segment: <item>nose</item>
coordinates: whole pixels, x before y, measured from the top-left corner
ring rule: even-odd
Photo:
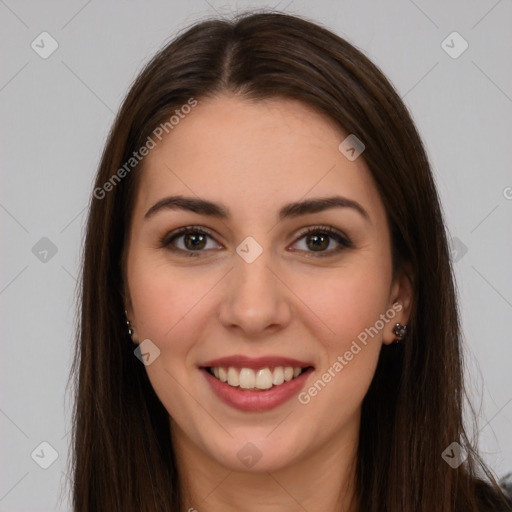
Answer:
[[[219,311],[219,320],[227,329],[240,331],[241,336],[247,339],[256,339],[261,338],[285,328],[290,322],[292,315],[292,299],[293,295],[286,285],[286,281],[275,269],[271,257],[271,251],[265,250],[256,260],[250,263],[237,256],[234,263],[235,268],[228,274],[224,292]]]

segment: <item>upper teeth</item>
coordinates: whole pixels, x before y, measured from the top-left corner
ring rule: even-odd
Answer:
[[[256,371],[250,368],[237,368],[231,367],[227,368],[221,367],[213,367],[211,369],[215,377],[231,386],[246,389],[260,389],[262,390],[269,389],[274,385],[280,385],[300,375],[302,371],[301,367],[295,367],[288,366],[284,367],[280,366],[273,369],[268,368],[263,368]]]

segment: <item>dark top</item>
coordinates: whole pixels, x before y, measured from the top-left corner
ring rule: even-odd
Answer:
[[[503,492],[506,496],[508,500],[510,507],[511,511],[512,509],[512,473],[510,473],[503,477],[500,481],[500,486]]]
[[[497,497],[495,492],[489,484],[480,480],[476,484],[476,490],[481,506],[481,512],[512,512],[512,473],[510,473],[499,480],[500,487],[507,500],[508,506],[503,504],[501,500]]]

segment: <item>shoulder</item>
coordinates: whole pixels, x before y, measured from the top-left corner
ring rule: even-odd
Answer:
[[[503,492],[506,496],[512,508],[512,472],[510,473],[509,473],[504,477],[500,480],[500,486]]]
[[[512,473],[510,473],[500,479],[499,484],[501,490],[507,500],[507,504],[504,504],[501,498],[493,487],[488,483],[478,479],[475,483],[475,487],[476,495],[480,505],[481,512],[512,512]]]

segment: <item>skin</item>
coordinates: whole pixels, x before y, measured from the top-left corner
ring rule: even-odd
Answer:
[[[160,355],[146,369],[154,390],[171,416],[171,433],[186,496],[184,510],[235,511],[356,510],[352,499],[361,405],[372,379],[382,344],[392,343],[396,338],[392,331],[395,322],[408,323],[413,286],[404,271],[392,278],[390,232],[382,202],[363,156],[351,162],[337,148],[346,135],[331,119],[294,100],[274,99],[255,102],[224,94],[202,101],[146,157],[132,218],[126,270],[126,308],[135,332],[134,342],[150,339],[160,350]],[[306,406],[294,398],[270,412],[242,412],[218,400],[198,367],[209,359],[237,354],[253,356],[280,355],[312,362],[315,369],[303,389],[308,389],[346,351],[361,332],[397,303],[403,307]],[[279,222],[276,213],[285,203],[336,194],[355,200],[368,212],[368,221],[353,208],[335,208]],[[232,212],[232,219],[223,220],[181,210],[164,209],[145,220],[144,215],[161,198],[179,194],[221,202]],[[199,257],[187,257],[161,246],[160,240],[171,231],[190,225],[209,228],[215,236],[206,238]],[[316,225],[333,227],[352,239],[353,247],[334,252],[339,243],[331,237],[323,258],[300,230]],[[248,236],[252,236],[264,250],[250,265],[236,253],[236,247]],[[255,444],[263,456],[251,469],[243,466],[236,453],[249,442]],[[183,235],[173,245],[186,251]]]

